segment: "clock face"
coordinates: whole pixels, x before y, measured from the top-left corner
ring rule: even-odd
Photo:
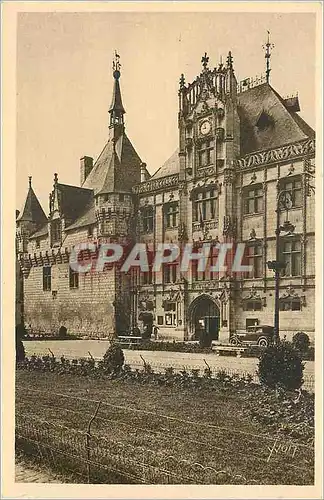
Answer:
[[[209,121],[207,120],[206,120],[201,124],[200,129],[201,134],[205,135],[209,133],[211,129],[211,125]]]

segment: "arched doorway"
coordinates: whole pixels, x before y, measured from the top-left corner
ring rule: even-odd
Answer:
[[[218,307],[212,298],[207,295],[203,295],[196,298],[191,304],[189,310],[189,327],[192,338],[198,340],[203,332],[208,334],[212,340],[218,340],[219,336],[220,320],[220,312]]]

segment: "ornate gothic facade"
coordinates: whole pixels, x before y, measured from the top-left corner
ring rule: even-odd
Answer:
[[[280,332],[288,337],[300,329],[314,336],[315,272],[314,196],[311,184],[315,169],[315,133],[299,116],[298,97],[284,99],[265,81],[236,83],[231,52],[225,64],[209,70],[207,56],[202,58],[202,71],[194,82],[186,84],[183,74],[180,79],[178,121],[179,127],[179,147],[164,165],[151,176],[125,133],[124,112],[119,83],[120,75],[118,59],[114,68],[114,86],[107,143],[96,161],[86,156],[81,159],[81,187],[62,184],[55,173],[53,189],[49,197],[49,214],[45,215],[30,184],[25,204],[17,219],[17,253],[22,273],[23,289],[22,313],[25,324],[38,331],[56,332],[64,325],[70,332],[97,337],[106,336],[115,330],[123,332],[135,325],[150,328],[153,322],[159,326],[160,337],[186,339],[196,338],[204,328],[212,331],[215,340],[226,341],[231,333],[252,324],[273,324],[274,304],[274,272],[268,269],[267,262],[275,259],[275,240],[277,197],[279,190],[289,191],[292,202],[289,212],[281,211],[281,223],[288,217],[295,231],[280,235],[280,254],[285,266],[280,279]],[[102,272],[75,273],[69,266],[70,251],[76,243],[87,242],[120,241],[140,242],[154,248],[159,242],[190,243],[198,249],[205,242],[244,242],[247,249],[247,260],[254,270],[238,277],[229,270],[217,275],[208,268],[202,273],[193,265],[188,273],[181,273],[178,264],[164,266],[162,273],[121,273],[118,266],[107,268]]]

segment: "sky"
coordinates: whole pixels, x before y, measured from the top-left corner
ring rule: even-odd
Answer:
[[[177,124],[179,79],[181,73],[185,73],[186,83],[191,82],[201,72],[201,58],[206,50],[209,57],[209,67],[214,68],[222,57],[225,62],[228,51],[232,51],[235,73],[238,80],[265,73],[265,61],[263,47],[268,29],[271,33],[271,39],[275,46],[271,58],[271,85],[284,97],[298,92],[302,116],[310,126],[315,127],[315,15],[302,13],[291,14],[253,13],[138,13],[59,13],[20,13],[18,17],[17,38],[17,192],[16,205],[19,210],[24,201],[28,187],[28,175],[33,176],[32,184],[46,214],[48,214],[48,197],[53,185],[54,172],[58,173],[59,182],[76,185],[80,182],[79,159],[85,155],[97,158],[106,142],[108,134],[108,111],[111,100],[113,82],[112,63],[115,49],[120,54],[121,70],[120,83],[125,110],[126,131],[137,152],[152,174],[172,155],[178,144],[178,131]]]

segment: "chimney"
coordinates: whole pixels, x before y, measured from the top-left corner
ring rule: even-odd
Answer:
[[[80,159],[80,185],[82,186],[85,181],[90,173],[93,167],[93,158],[88,156],[85,156]]]
[[[146,168],[146,163],[141,163],[140,170],[140,182],[144,182],[147,181],[151,177],[149,173]]]

